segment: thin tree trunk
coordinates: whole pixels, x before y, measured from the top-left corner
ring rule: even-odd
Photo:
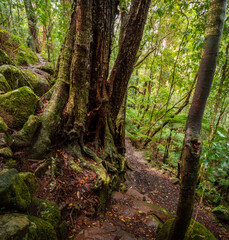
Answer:
[[[200,132],[202,120],[206,103],[210,90],[216,66],[220,42],[223,29],[226,7],[226,0],[211,0],[207,20],[205,36],[206,36],[204,46],[202,58],[200,64],[197,83],[192,103],[190,108],[186,125],[186,133],[183,147],[182,162],[182,174],[181,187],[177,209],[176,217],[170,233],[169,240],[183,240],[189,226],[192,216],[195,197],[195,191],[199,167],[199,160],[201,152],[201,148],[202,144],[200,136]]]

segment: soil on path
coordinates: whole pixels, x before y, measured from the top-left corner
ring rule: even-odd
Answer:
[[[128,139],[126,141],[126,157],[129,164],[133,167],[134,171],[128,174],[129,178],[129,184],[138,191],[144,192],[145,196],[149,197],[153,203],[157,204],[169,211],[175,215],[178,200],[179,192],[180,188],[178,184],[176,185],[173,183],[168,174],[163,174],[162,171],[156,169],[151,167],[146,161],[143,156],[143,152],[137,152]],[[216,239],[227,240],[229,239],[229,233],[222,226],[222,225],[215,222],[214,221],[210,212],[210,208],[202,203],[203,204],[199,204],[199,201],[196,200],[194,210],[193,217],[194,219],[197,211],[198,211],[197,219],[196,220],[202,224],[208,229],[212,232]]]
[[[172,218],[175,214],[179,192],[179,185],[173,183],[168,174],[164,174],[159,170],[152,168],[143,157],[143,153],[135,150],[135,149],[130,143],[128,137],[126,140],[126,158],[132,170],[127,173],[127,180],[124,184],[127,189],[128,189],[126,193],[115,193],[106,211],[105,215],[92,220],[82,216],[82,221],[86,223],[82,231],[73,238],[76,240],[90,239],[95,240],[102,239],[111,240],[124,239],[122,240],[135,239],[139,240],[146,239],[156,239],[157,228],[169,218]],[[213,221],[208,207],[202,204],[198,207],[198,202],[196,200],[193,218],[198,208],[198,213],[197,221],[201,223],[213,233],[217,239],[225,240],[229,239],[229,233],[218,224]],[[169,211],[172,215],[167,212],[163,212],[160,206]]]

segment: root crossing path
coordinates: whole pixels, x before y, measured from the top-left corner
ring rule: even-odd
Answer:
[[[151,167],[144,158],[142,152],[134,150],[135,149],[126,138],[126,158],[133,171],[127,172],[127,180],[122,187],[127,189],[126,193],[117,192],[114,194],[104,216],[92,220],[83,218],[81,221],[88,222],[88,226],[75,236],[75,240],[89,239],[92,240],[116,240],[120,239],[125,240],[134,239],[138,240],[149,239],[156,239],[157,229],[159,227],[167,220],[175,215],[179,192],[179,184],[174,184],[169,175],[167,174],[163,174],[161,171]],[[207,228],[215,235],[216,239],[224,240],[229,239],[229,234],[221,225],[214,222],[211,215],[209,208],[203,204],[199,205],[198,201],[196,201],[193,217],[194,218],[198,209],[197,221],[204,225]]]

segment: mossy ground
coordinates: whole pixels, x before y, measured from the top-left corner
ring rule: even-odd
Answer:
[[[200,223],[196,222],[194,223],[192,220],[187,232],[185,236],[184,240],[216,240],[216,239],[213,234],[202,225]],[[159,232],[156,239],[159,240],[164,240],[168,239],[169,235],[174,219],[169,219],[163,226]],[[194,224],[193,226],[193,222]]]
[[[33,64],[39,61],[35,53],[30,49],[26,47],[21,38],[13,34],[8,33],[6,30],[0,30],[0,49],[5,52],[8,56],[8,57],[4,55],[4,64],[10,64],[13,62],[17,65],[24,65]],[[0,57],[3,56],[1,53]]]

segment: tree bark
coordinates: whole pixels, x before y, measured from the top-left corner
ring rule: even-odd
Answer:
[[[212,81],[214,76],[219,48],[224,22],[226,7],[226,0],[211,0],[210,4],[205,33],[205,40],[202,58],[200,64],[197,83],[192,103],[190,108],[186,125],[186,131],[182,154],[182,172],[181,187],[177,209],[176,217],[172,229],[171,228],[169,239],[172,240],[183,240],[189,226],[192,216],[195,197],[195,191],[199,167],[199,159],[200,157],[202,144],[200,136],[200,132],[202,120],[206,103],[211,87]]]
[[[131,6],[128,20],[119,52],[113,68],[109,79],[110,89],[109,93],[111,114],[113,121],[115,122],[123,101],[127,88],[128,83],[133,70],[136,59],[136,55],[139,48],[140,43],[142,36],[147,16],[148,11],[151,1],[152,0],[133,0]]]
[[[73,53],[73,49],[76,31],[76,21],[77,17],[76,12],[76,0],[74,0],[72,6],[73,12],[71,16],[70,24],[61,53],[62,53],[60,59],[58,75],[52,96],[46,108],[41,117],[42,124],[41,128],[38,133],[38,137],[33,144],[31,152],[31,157],[41,157],[49,151],[51,143],[60,125],[62,116],[62,112],[65,105],[68,97],[69,85],[68,79],[70,78],[70,70],[72,57]]]
[[[38,36],[37,21],[34,9],[32,5],[32,4],[31,0],[24,0],[24,4],[27,16],[28,21],[28,25],[30,33],[32,37],[32,47],[33,51],[38,53],[40,52],[40,48],[38,38]]]
[[[42,116],[42,126],[33,146],[32,151],[34,156],[44,155],[50,147],[58,128],[63,134],[63,138],[72,141],[74,138],[74,144],[81,145],[83,153],[88,152],[93,155],[90,149],[85,150],[84,142],[94,144],[99,152],[104,152],[104,159],[109,158],[112,163],[112,158],[116,159],[118,155],[116,143],[122,138],[123,143],[124,129],[121,130],[121,138],[115,137],[117,128],[122,129],[116,123],[116,119],[124,99],[128,82],[131,74],[142,35],[149,7],[151,0],[143,1],[133,0],[130,10],[130,14],[122,39],[118,56],[110,77],[108,82],[109,64],[111,47],[115,16],[117,9],[118,1],[86,0],[73,1],[73,13],[71,19],[71,23],[60,58],[58,76],[52,97]],[[61,127],[61,117],[64,116],[64,123]],[[99,151],[98,146],[104,149]],[[118,89],[122,91],[121,96]],[[136,26],[138,31],[136,35]],[[114,94],[118,94],[117,98]]]

